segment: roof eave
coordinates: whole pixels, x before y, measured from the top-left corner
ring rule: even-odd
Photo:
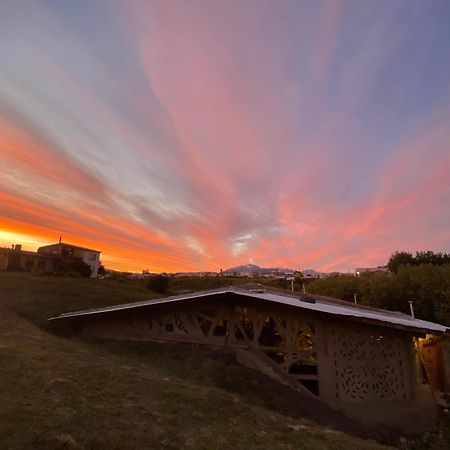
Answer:
[[[422,325],[426,321],[419,321],[415,324],[413,323],[415,319],[411,319],[411,324],[403,324],[375,318],[359,316],[355,314],[348,314],[311,309],[311,305],[301,300],[295,305],[286,303],[276,302],[273,300],[233,287],[228,288],[220,288],[216,290],[193,293],[189,295],[168,297],[132,304],[123,304],[112,307],[81,311],[70,313],[64,313],[58,316],[47,319],[50,321],[80,319],[88,317],[93,317],[104,314],[111,314],[134,310],[142,308],[150,308],[158,306],[168,305],[184,301],[205,299],[203,298],[224,294],[228,294],[237,295],[266,302],[274,303],[279,306],[298,309],[298,308],[309,311],[310,313],[340,318],[351,321],[400,330],[414,334],[430,334],[441,335],[449,333],[449,329],[437,324],[433,324],[443,329],[427,328]]]

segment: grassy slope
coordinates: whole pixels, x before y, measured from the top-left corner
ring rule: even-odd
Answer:
[[[174,448],[212,449],[219,448],[373,449],[384,448],[373,442],[357,439],[290,415],[273,393],[261,390],[248,376],[247,372],[233,364],[227,365],[212,358],[194,358],[198,351],[154,344],[129,347],[123,344],[102,345],[63,339],[45,332],[41,327],[47,317],[66,311],[137,300],[151,296],[139,283],[47,277],[0,273],[0,448],[66,449],[87,448],[99,449]]]

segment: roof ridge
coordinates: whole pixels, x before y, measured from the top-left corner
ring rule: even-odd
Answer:
[[[377,311],[351,307],[347,305],[322,302],[311,302],[299,297],[284,295],[268,291],[256,292],[237,286],[228,286],[205,291],[198,291],[187,294],[156,298],[149,300],[81,311],[64,313],[48,320],[58,320],[118,311],[150,306],[203,298],[216,295],[229,293],[241,295],[245,297],[271,302],[289,307],[294,307],[337,317],[349,318],[384,326],[403,330],[408,329],[413,329],[421,333],[431,331],[445,334],[448,330],[446,326],[390,312],[385,310]]]

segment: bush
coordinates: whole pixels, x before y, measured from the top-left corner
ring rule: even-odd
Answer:
[[[98,276],[104,276],[106,274],[106,270],[102,263],[100,262],[98,269]]]
[[[71,272],[76,272],[81,276],[86,277],[90,277],[91,275],[91,267],[87,264],[80,258],[72,258],[67,264],[65,268],[65,271],[67,274]]]
[[[161,275],[150,278],[147,283],[146,288],[155,292],[162,294],[166,293],[168,291],[169,283],[169,278],[166,276]]]

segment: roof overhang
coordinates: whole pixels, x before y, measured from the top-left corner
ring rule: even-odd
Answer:
[[[400,313],[382,310],[371,310],[339,304],[333,304],[322,301],[306,301],[293,296],[283,295],[262,290],[248,290],[235,287],[228,287],[207,291],[203,291],[181,295],[139,302],[118,305],[81,311],[65,313],[48,320],[52,321],[84,319],[123,312],[129,312],[140,309],[152,309],[159,306],[183,304],[193,301],[207,301],[212,298],[220,297],[225,294],[243,297],[250,301],[270,303],[290,308],[305,310],[323,315],[342,318],[369,324],[408,331],[414,334],[444,334],[449,330],[446,326],[414,318]]]

